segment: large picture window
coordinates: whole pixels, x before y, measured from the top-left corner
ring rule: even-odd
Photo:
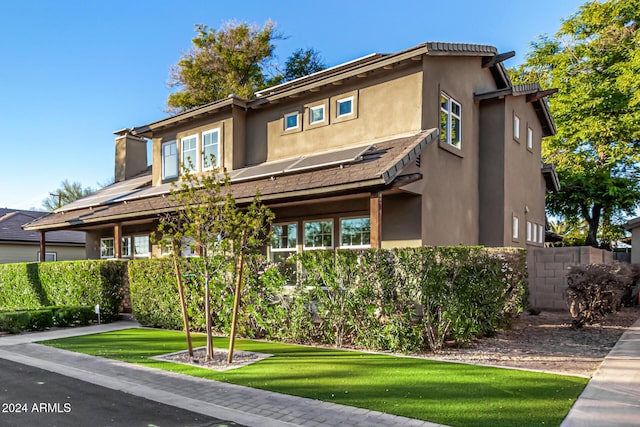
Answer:
[[[139,236],[134,236],[133,240],[134,256],[136,258],[148,258],[150,255],[150,246],[149,235],[137,235]]]
[[[100,254],[101,258],[113,258],[114,256],[114,249],[115,247],[114,242],[114,238],[102,238],[100,241]]]
[[[461,148],[461,105],[449,96],[441,92],[441,97],[440,102],[441,106],[440,113],[440,136],[441,142],[451,145],[458,148]]]
[[[318,249],[333,248],[333,220],[318,220],[316,221],[308,221],[304,222],[304,249]]]
[[[341,247],[370,247],[370,217],[363,217],[361,218],[345,218],[341,219],[340,227],[341,231]]]

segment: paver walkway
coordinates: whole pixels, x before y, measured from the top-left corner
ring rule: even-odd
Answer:
[[[298,397],[182,375],[141,366],[72,352],[33,343],[44,340],[137,327],[137,322],[122,321],[110,324],[0,337],[0,358],[37,367],[95,384],[214,417],[231,420],[244,425],[265,427],[274,426],[391,426],[396,427],[429,426],[434,427],[438,424],[352,407]]]

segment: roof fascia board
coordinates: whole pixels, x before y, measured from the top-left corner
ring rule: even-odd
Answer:
[[[415,160],[425,147],[435,140],[439,134],[439,129],[433,128],[422,133],[419,137],[416,144],[406,150],[400,155],[398,160],[391,165],[387,170],[382,173],[385,183],[388,184],[392,182],[408,164]]]

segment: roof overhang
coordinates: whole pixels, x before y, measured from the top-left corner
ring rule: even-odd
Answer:
[[[640,228],[640,217],[636,217],[627,221],[623,226],[627,231],[631,231],[636,228]]]
[[[547,192],[555,192],[560,191],[561,185],[557,173],[553,164],[543,164],[541,169],[543,176],[545,180]]]

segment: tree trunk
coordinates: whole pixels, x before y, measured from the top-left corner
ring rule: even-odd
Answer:
[[[247,231],[245,230],[242,235],[238,262],[236,268],[236,279],[235,288],[234,303],[230,336],[228,356],[228,363],[232,363],[233,359],[233,352],[234,348],[238,313],[242,280],[243,276],[244,256],[245,249],[247,238]]]
[[[600,220],[602,208],[599,204],[594,204],[591,210],[591,216],[586,218],[588,225],[588,231],[585,244],[588,246],[598,247],[598,243],[597,236]]]
[[[187,343],[189,355],[192,359],[194,357],[192,343],[190,333],[190,328],[185,298],[184,293],[184,289],[181,272],[179,267],[177,251],[179,249],[175,243],[172,244],[173,256],[174,268],[176,277],[180,300],[182,317],[183,319],[183,325],[185,332]]]
[[[206,249],[204,249],[203,252],[205,260],[204,261],[204,275],[205,299],[206,333],[207,340],[206,345],[206,356],[205,360],[212,360],[214,356],[213,349],[212,325],[211,320],[210,294],[209,283],[210,276],[208,268],[208,263],[206,259]]]

